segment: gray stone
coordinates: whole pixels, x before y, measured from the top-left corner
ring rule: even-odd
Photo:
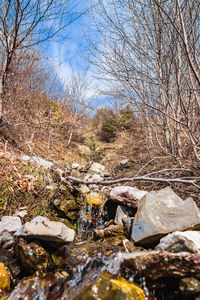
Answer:
[[[25,155],[21,156],[21,158],[22,160],[31,162],[35,163],[39,166],[41,166],[45,168],[46,169],[50,169],[53,165],[53,163],[48,161],[36,156],[32,156]]]
[[[0,234],[4,231],[12,232],[16,232],[22,225],[20,217],[16,216],[3,216],[0,223]]]
[[[175,253],[180,252],[185,252],[183,251],[194,253],[200,253],[200,232],[198,231],[188,231],[182,232],[178,231],[170,234],[169,234],[161,239],[159,244],[156,246],[156,250],[164,250]]]
[[[119,205],[118,206],[116,212],[115,218],[114,220],[115,224],[123,225],[122,219],[126,217],[128,217],[128,210],[125,206]]]
[[[51,221],[47,220],[48,221],[38,222],[29,222],[25,223],[15,235],[20,236],[26,238],[32,238],[41,240],[49,242],[61,243],[61,244],[73,241],[75,236],[75,230],[71,229],[62,223],[60,222]],[[54,246],[54,244],[51,245]]]
[[[90,192],[90,189],[85,185],[81,185],[79,189],[79,190],[82,194],[86,194]]]
[[[120,195],[121,194],[128,193],[132,196],[139,200],[148,193],[147,191],[143,191],[138,189],[134,187],[126,186],[119,186],[111,189],[109,194],[110,198],[114,198]]]
[[[138,202],[138,209],[133,225],[131,238],[132,237],[133,241],[146,245],[151,244],[157,242],[162,237],[171,232],[177,231],[186,230],[191,228],[196,229],[200,227],[200,212],[196,205],[194,201],[190,198],[184,201],[177,195],[173,191],[170,187],[168,187],[158,191],[154,191],[147,194]]]

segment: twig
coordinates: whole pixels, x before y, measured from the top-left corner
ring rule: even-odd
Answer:
[[[65,179],[68,180],[79,183],[87,185],[93,184],[100,185],[109,185],[124,182],[143,181],[163,182],[168,183],[175,183],[190,184],[200,189],[200,185],[199,187],[196,183],[196,179],[198,178],[188,180],[179,178],[171,179],[159,178],[145,177],[145,176],[126,178],[122,178],[114,180],[102,181],[87,181],[79,179],[70,176]],[[199,177],[198,179],[200,179]]]

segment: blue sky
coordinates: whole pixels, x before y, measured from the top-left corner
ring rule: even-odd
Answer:
[[[46,54],[58,77],[64,88],[71,77],[73,72],[84,76],[86,74],[88,84],[85,96],[86,96],[86,100],[97,97],[97,99],[92,101],[92,104],[96,107],[100,107],[108,104],[108,97],[102,96],[98,96],[98,94],[95,90],[94,87],[97,83],[94,75],[95,71],[94,67],[90,65],[85,58],[89,46],[88,39],[90,39],[94,41],[97,37],[94,33],[90,18],[87,14],[82,16],[70,25],[63,30],[59,35],[45,45],[46,51],[45,49]],[[82,4],[76,8],[80,10],[84,8],[84,9],[96,0],[82,0],[81,2]],[[87,74],[85,73],[87,68]]]

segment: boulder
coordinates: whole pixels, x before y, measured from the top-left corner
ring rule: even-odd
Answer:
[[[48,221],[38,222],[28,222],[23,225],[18,232],[15,233],[15,235],[29,239],[37,239],[49,242],[53,243],[50,245],[52,246],[56,245],[56,243],[63,244],[73,241],[75,236],[75,231],[67,226],[60,222],[51,221],[47,220]]]
[[[142,251],[140,252],[128,253],[117,255],[116,260],[116,264],[120,264],[122,274],[129,270],[134,272],[139,276],[144,276],[152,280],[156,280],[162,278],[167,278],[178,277],[176,278],[185,277],[197,277],[200,273],[200,254],[193,254],[185,252],[179,253],[172,253],[164,251]]]
[[[0,234],[4,231],[13,232],[13,233],[19,230],[19,229],[22,225],[20,217],[16,216],[4,216],[1,218],[0,227]]]
[[[134,242],[140,243],[142,245],[147,245],[152,244],[159,241],[159,239],[167,234],[175,231],[179,231],[186,230],[191,228],[195,229],[200,227],[200,212],[196,205],[194,201],[190,198],[184,201],[177,195],[173,191],[170,187],[168,187],[158,191],[154,191],[150,192],[143,197],[138,203],[138,208],[133,225],[132,232],[131,236]]]
[[[14,244],[14,237],[9,232],[5,231],[0,235],[0,246],[4,249],[11,248]]]
[[[200,253],[200,232],[198,231],[188,231],[182,232],[178,231],[170,234],[169,234],[161,239],[159,244],[157,245],[155,249],[158,250],[163,250],[175,253],[180,252]]]
[[[117,207],[115,218],[114,220],[115,224],[123,225],[122,219],[128,217],[128,210],[125,206],[119,205]]]

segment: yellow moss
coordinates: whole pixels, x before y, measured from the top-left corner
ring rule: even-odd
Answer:
[[[91,193],[87,195],[86,194],[86,199],[87,203],[91,206],[101,207],[102,204],[105,198],[105,196],[98,193],[93,192]]]
[[[10,276],[8,272],[5,267],[5,266],[1,261],[0,264],[0,289],[4,290],[8,290],[9,292],[10,288]]]
[[[133,296],[135,300],[145,300],[145,295],[143,290],[137,285],[129,282],[122,277],[117,280],[111,279],[111,282],[121,289],[125,291],[128,295]]]

